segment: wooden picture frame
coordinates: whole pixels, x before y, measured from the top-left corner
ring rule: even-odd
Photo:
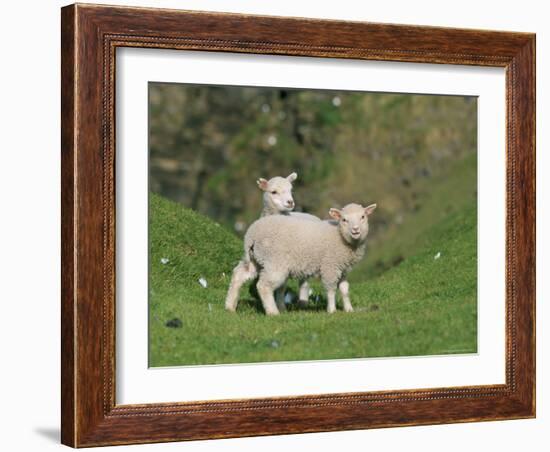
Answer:
[[[61,350],[62,420],[62,443],[76,447],[341,430],[476,421],[528,418],[535,416],[535,38],[534,34],[303,19],[75,4],[62,8],[62,346]],[[504,67],[506,74],[506,384],[499,385],[334,394],[310,396],[133,405],[115,404],[115,175],[115,50],[120,46],[393,61]]]

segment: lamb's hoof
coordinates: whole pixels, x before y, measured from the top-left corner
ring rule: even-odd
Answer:
[[[278,310],[273,310],[271,311],[266,311],[266,315],[269,316],[275,316],[280,314]]]
[[[328,314],[332,314],[336,312],[336,308],[327,308],[327,312]]]
[[[236,308],[232,307],[230,307],[226,306],[225,309],[228,312],[234,313],[236,312]]]
[[[350,313],[354,311],[353,307],[351,306],[347,307],[344,307],[344,311]]]
[[[299,300],[298,302],[298,306],[302,308],[304,308],[308,306],[308,301],[310,300]]]

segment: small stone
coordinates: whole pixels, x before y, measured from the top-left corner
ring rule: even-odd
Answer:
[[[181,328],[183,325],[182,321],[178,318],[174,318],[168,321],[167,321],[165,325],[170,328]]]
[[[272,340],[270,345],[271,345],[272,348],[278,348],[280,344],[279,341],[275,340]]]
[[[164,257],[160,259],[161,264],[165,265],[169,263],[170,262],[168,258],[167,258]]]
[[[200,285],[204,288],[207,288],[208,286],[208,284],[205,278],[201,277],[198,281]]]
[[[434,260],[436,260],[440,258],[441,256],[441,252],[439,252],[434,256]]]

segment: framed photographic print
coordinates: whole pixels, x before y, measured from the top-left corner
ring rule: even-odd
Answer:
[[[535,38],[533,34],[76,4],[62,8],[62,443],[78,447],[535,417]]]

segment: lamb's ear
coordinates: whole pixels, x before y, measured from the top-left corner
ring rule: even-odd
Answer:
[[[329,211],[329,213],[330,217],[336,220],[340,220],[341,218],[341,212],[339,209],[335,208],[331,208]]]
[[[364,209],[367,216],[373,213],[377,206],[377,204],[372,204],[370,205]]]
[[[296,180],[297,178],[297,174],[298,173],[294,172],[292,173],[285,178],[290,182],[292,182]]]
[[[263,178],[259,178],[256,182],[259,188],[263,191],[267,191],[268,186],[268,182],[267,180]]]

